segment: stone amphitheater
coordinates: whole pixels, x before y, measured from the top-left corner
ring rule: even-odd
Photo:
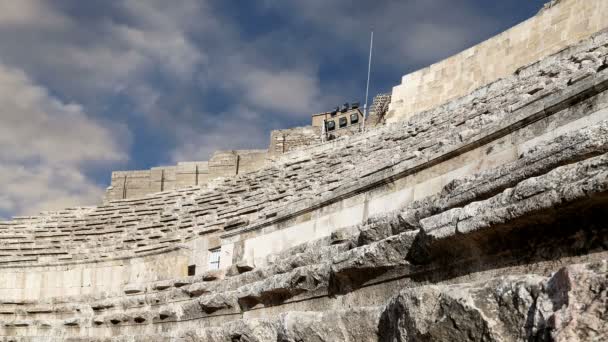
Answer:
[[[550,2],[537,16],[471,49],[404,78],[410,83],[394,87],[386,123],[360,133],[276,156],[258,170],[213,180],[203,186],[188,186],[127,199],[111,200],[97,207],[74,208],[0,222],[0,341],[217,341],[228,342],[383,341],[608,341],[608,98],[608,2],[604,0],[563,0]],[[440,88],[434,98],[426,93],[434,88],[465,81],[468,92],[447,97]],[[481,61],[474,71],[446,72],[452,66],[469,64]],[[496,54],[513,64],[483,63]],[[408,98],[420,98],[424,110],[413,110]]]

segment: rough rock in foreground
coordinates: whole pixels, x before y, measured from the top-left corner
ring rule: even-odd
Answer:
[[[253,319],[239,320],[224,324],[220,327],[203,328],[185,332],[178,337],[149,336],[145,339],[132,339],[125,337],[101,339],[97,341],[163,341],[258,342],[327,342],[344,341],[351,342],[460,341],[604,341],[608,333],[608,260],[600,262],[574,265],[563,268],[551,277],[531,275],[497,277],[487,281],[446,285],[431,285],[405,289],[383,306],[318,312],[291,312],[282,314],[274,319]]]

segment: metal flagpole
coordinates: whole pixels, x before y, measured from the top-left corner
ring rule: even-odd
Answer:
[[[373,47],[373,43],[374,33],[372,29],[371,33],[370,50],[369,57],[368,72],[367,79],[366,92],[366,96],[364,108],[363,128],[363,132],[365,129],[365,124],[368,114],[368,107],[369,87],[371,71],[372,55]]]

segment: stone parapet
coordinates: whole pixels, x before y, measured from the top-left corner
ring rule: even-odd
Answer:
[[[608,15],[608,3],[604,0],[564,0],[550,3],[536,16],[492,38],[451,57],[423,69],[404,76],[401,84],[393,88],[391,105],[387,117],[389,123],[411,118],[415,113],[431,109],[453,99],[472,92],[480,87],[512,74],[520,68],[535,62],[578,42],[608,27],[608,23],[605,19]]]
[[[268,155],[267,150],[236,150],[232,151],[216,151],[209,161],[180,162],[175,166],[168,166],[154,167],[149,170],[121,171],[112,172],[111,185],[107,188],[103,203],[115,200],[134,198],[160,192],[196,186],[204,187],[212,180],[225,177],[233,177],[239,174],[255,171],[266,166]]]
[[[299,127],[281,130],[274,130],[271,132],[270,141],[269,152],[271,156],[278,156],[293,151],[302,149],[314,145],[321,143],[321,127],[306,126],[304,127]]]

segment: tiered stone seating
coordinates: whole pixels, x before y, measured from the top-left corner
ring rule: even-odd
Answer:
[[[608,63],[608,34],[604,33],[536,64],[523,69],[517,74],[484,87],[472,94],[430,111],[421,113],[407,122],[373,130],[363,135],[320,146],[301,153],[292,153],[260,171],[220,181],[208,188],[190,188],[156,194],[137,199],[115,201],[100,207],[70,210],[36,217],[19,218],[0,224],[0,264],[29,264],[39,262],[63,262],[71,260],[101,260],[113,257],[133,257],[166,250],[195,237],[220,230],[233,230],[274,220],[278,216],[311,206],[386,177],[387,173],[412,173],[450,155],[451,151],[478,145],[523,120],[533,120],[529,113],[543,107],[539,115],[562,108],[564,104],[557,102],[555,94],[575,96],[588,87],[602,87],[608,77],[604,71]]]
[[[554,216],[546,222],[547,211],[587,208],[581,215],[588,218],[589,207],[608,204],[608,122],[603,122],[587,129],[567,134],[539,145],[516,161],[467,178],[457,180],[445,187],[441,194],[409,204],[398,211],[370,219],[366,223],[337,231],[329,237],[309,242],[268,257],[266,266],[231,270],[226,274],[220,271],[155,283],[148,286],[137,284],[124,286],[122,297],[99,296],[66,298],[34,303],[1,303],[2,329],[30,328],[51,332],[70,328],[89,333],[88,338],[101,337],[108,332],[102,329],[125,329],[138,335],[147,334],[154,340],[193,336],[201,340],[219,341],[239,335],[250,336],[257,333],[247,330],[251,324],[275,336],[283,334],[290,336],[320,331],[328,342],[333,337],[364,341],[382,334],[404,334],[393,325],[403,315],[392,311],[420,293],[408,291],[391,301],[386,308],[378,304],[391,298],[358,298],[350,295],[366,288],[409,277],[434,277],[446,251],[450,253],[450,264],[458,264],[462,267],[471,256],[468,252],[472,240],[467,242],[467,248],[459,249],[458,243],[465,236],[486,235],[505,236],[503,224],[508,223],[510,229],[539,230],[529,222],[552,225],[566,214]],[[493,282],[517,287],[524,286],[526,293],[550,291],[542,288],[562,276],[515,276],[473,285],[493,292]],[[241,320],[244,314],[264,308],[298,305],[302,301],[315,302],[315,311],[322,310],[326,313],[289,311],[276,318],[260,320]],[[605,281],[606,263],[569,269]],[[498,255],[504,259],[503,268],[511,262],[496,245],[483,248],[475,246],[475,257]],[[335,310],[326,300],[340,295],[343,302],[360,302],[355,310]],[[444,300],[457,300],[453,287],[433,287],[430,291]],[[184,328],[175,329],[169,336],[156,335],[163,324],[183,323]],[[223,324],[201,327],[187,323],[199,320],[210,320],[221,317]],[[343,324],[343,328],[333,329],[324,323],[329,317]],[[538,252],[513,249],[516,253],[525,253],[526,258],[539,258]],[[544,334],[548,323],[539,321],[536,334]],[[439,244],[447,242],[454,248],[438,248]],[[540,195],[560,202],[539,200]],[[501,333],[516,334],[517,324],[510,331]],[[513,208],[500,214],[506,205]],[[574,234],[579,234],[581,227],[575,227]],[[557,308],[546,315],[557,315]],[[485,308],[466,308],[474,312]],[[443,333],[437,327],[432,334]],[[591,251],[595,248],[592,244],[585,247]],[[314,320],[315,324],[307,325],[307,320]],[[257,340],[264,341],[263,333]],[[465,285],[460,291],[469,291]]]
[[[520,154],[519,159],[454,179],[437,194],[403,204],[399,210],[376,216],[322,238],[269,255],[263,264],[236,263],[228,269],[155,282],[126,284],[121,291],[31,301],[0,298],[0,341],[56,340],[91,341],[369,341],[454,340],[494,341],[509,340],[597,340],[608,334],[606,320],[608,259],[605,211],[608,206],[608,121],[597,120],[586,127],[568,132],[555,131],[554,138],[536,142]],[[115,201],[99,207],[75,209],[33,217],[24,217],[0,224],[0,267],[35,266],[83,261],[96,262],[118,257],[134,258],[167,251],[183,243],[219,231],[236,234],[352,193],[363,192],[393,177],[412,174],[509,134],[535,134],[518,129],[562,110],[578,118],[608,108],[608,32],[591,39],[444,106],[415,116],[412,120],[287,155],[261,171],[215,182],[206,188],[190,188],[156,194],[136,199]]]

